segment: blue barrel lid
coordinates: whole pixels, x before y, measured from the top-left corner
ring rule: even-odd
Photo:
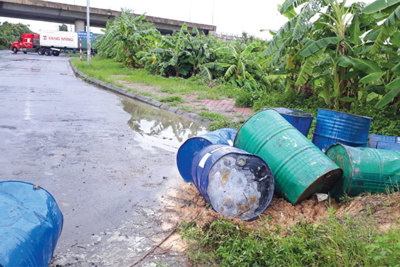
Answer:
[[[342,114],[346,116],[350,116],[366,119],[371,121],[372,119],[373,121],[373,118],[366,116],[359,115],[355,114],[348,113],[341,111],[334,110],[322,108],[320,108],[319,107],[318,112],[323,111],[321,112],[325,111],[334,112],[340,114]]]
[[[238,157],[238,159],[242,157],[248,157],[248,160],[243,161],[242,165],[237,164],[244,170],[250,171],[254,176],[253,182],[258,182],[258,188],[261,192],[258,208],[251,214],[243,214],[238,217],[244,220],[251,220],[259,216],[269,205],[273,197],[275,186],[275,181],[273,173],[268,164],[260,157],[238,148],[225,145],[220,145],[211,145],[204,148],[198,153],[195,156],[192,163],[192,172],[194,184],[206,201],[210,203],[212,208],[217,212],[218,212],[212,204],[212,201],[208,193],[209,181],[209,174],[215,164],[223,159],[227,156],[231,156],[233,155]],[[221,190],[225,190],[225,188],[220,188]],[[244,192],[240,191],[240,195]],[[226,192],[228,196],[230,192]]]

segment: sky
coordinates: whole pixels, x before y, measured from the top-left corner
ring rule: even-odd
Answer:
[[[285,0],[180,0],[109,0],[90,0],[91,7],[119,10],[126,8],[131,10],[135,13],[172,19],[187,21],[197,23],[216,25],[218,33],[226,33],[234,35],[240,35],[245,32],[263,39],[268,39],[271,37],[266,30],[277,30],[288,20],[278,12],[278,5],[283,3]],[[25,24],[29,24],[31,29],[36,32],[45,31],[53,31],[58,30],[58,23],[52,23],[0,17],[0,22],[8,21],[15,23],[20,22]],[[49,0],[52,2],[56,2],[86,6],[86,0]],[[93,28],[92,31],[97,32],[101,32],[100,28]],[[364,0],[360,2],[373,3],[373,0]],[[356,1],[348,0],[347,3],[359,2],[361,1]],[[74,30],[73,25],[69,26],[69,30]]]

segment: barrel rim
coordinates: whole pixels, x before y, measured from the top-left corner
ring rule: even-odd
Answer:
[[[205,153],[209,153],[215,150],[226,149],[234,149],[237,151],[229,151],[223,156],[230,155],[243,155],[252,156],[257,158],[263,162],[266,166],[271,174],[270,181],[271,191],[269,195],[268,194],[268,199],[264,206],[257,213],[252,216],[248,218],[232,217],[233,218],[237,218],[246,221],[250,221],[255,219],[261,215],[270,205],[272,201],[273,197],[275,193],[275,177],[273,171],[269,165],[264,159],[259,156],[255,154],[250,153],[244,150],[239,148],[226,145],[218,144],[212,144],[203,149],[206,151],[211,149],[211,151]],[[193,183],[202,196],[206,199],[200,191],[195,181],[198,181],[195,179],[193,179]],[[195,162],[195,158],[201,160],[200,154],[197,154],[193,160],[193,164]],[[210,206],[214,211],[218,213],[211,203],[211,201],[209,201]],[[211,165],[213,166],[222,158],[220,158]],[[209,198],[207,191],[208,185],[207,185],[206,192],[208,200]],[[209,179],[208,174],[207,172],[207,178]],[[192,168],[193,170],[193,165]]]
[[[0,181],[0,185],[2,183],[10,182],[15,183],[23,183],[29,185],[34,186],[36,185],[30,182],[23,181],[13,180],[6,180],[4,181]],[[51,193],[39,185],[38,185],[40,188],[41,189],[48,193],[55,202],[57,203],[55,199]]]
[[[179,173],[185,182],[189,182],[187,183],[193,182],[193,178],[190,174],[190,179],[188,179],[182,175],[181,165],[179,160],[178,159],[181,149],[189,142],[193,141],[195,139],[201,139],[207,141],[211,144],[213,143],[209,141],[209,140],[201,136],[196,136],[188,139],[180,146],[176,154],[176,162]],[[194,158],[193,156],[192,159]]]
[[[353,116],[361,118],[370,120],[371,121],[374,119],[371,117],[365,116],[354,114],[349,113],[341,111],[333,110],[332,109],[318,108],[318,111],[322,110],[329,111],[337,113],[340,113]]]
[[[279,113],[276,109],[282,108],[290,110],[296,112],[298,112],[298,114],[283,113],[286,115],[292,116],[294,117],[309,118],[313,118],[314,116],[313,114],[305,111],[294,109],[289,108],[285,107],[266,107],[262,109],[262,111],[269,110],[274,110],[278,112]]]
[[[39,186],[41,190],[43,190],[49,195],[56,205],[57,207],[60,212],[61,216],[61,227],[60,232],[58,238],[60,237],[63,229],[64,223],[64,216],[56,200],[52,194],[44,188],[41,186]],[[5,182],[22,183],[33,186],[35,186],[36,185],[30,182],[14,180],[6,180],[4,181],[0,181],[0,184]]]

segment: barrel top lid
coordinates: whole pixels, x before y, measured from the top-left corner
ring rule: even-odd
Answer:
[[[331,110],[329,109],[319,108],[318,111],[322,110],[323,111],[327,111],[339,113],[343,114],[357,117],[366,119],[371,120],[373,119],[370,117],[364,116],[348,113],[341,111]]]
[[[312,117],[314,116],[310,113],[299,110],[292,109],[283,107],[274,107],[270,108],[263,108],[263,112],[265,110],[271,110],[271,109],[276,111],[281,114],[283,114],[300,117]]]

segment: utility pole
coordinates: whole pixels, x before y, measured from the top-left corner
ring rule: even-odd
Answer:
[[[212,23],[210,24],[214,25],[214,12],[215,4],[215,0],[213,0],[212,5]]]
[[[88,66],[90,66],[91,58],[91,47],[90,30],[90,0],[87,0],[87,34],[87,62]]]

